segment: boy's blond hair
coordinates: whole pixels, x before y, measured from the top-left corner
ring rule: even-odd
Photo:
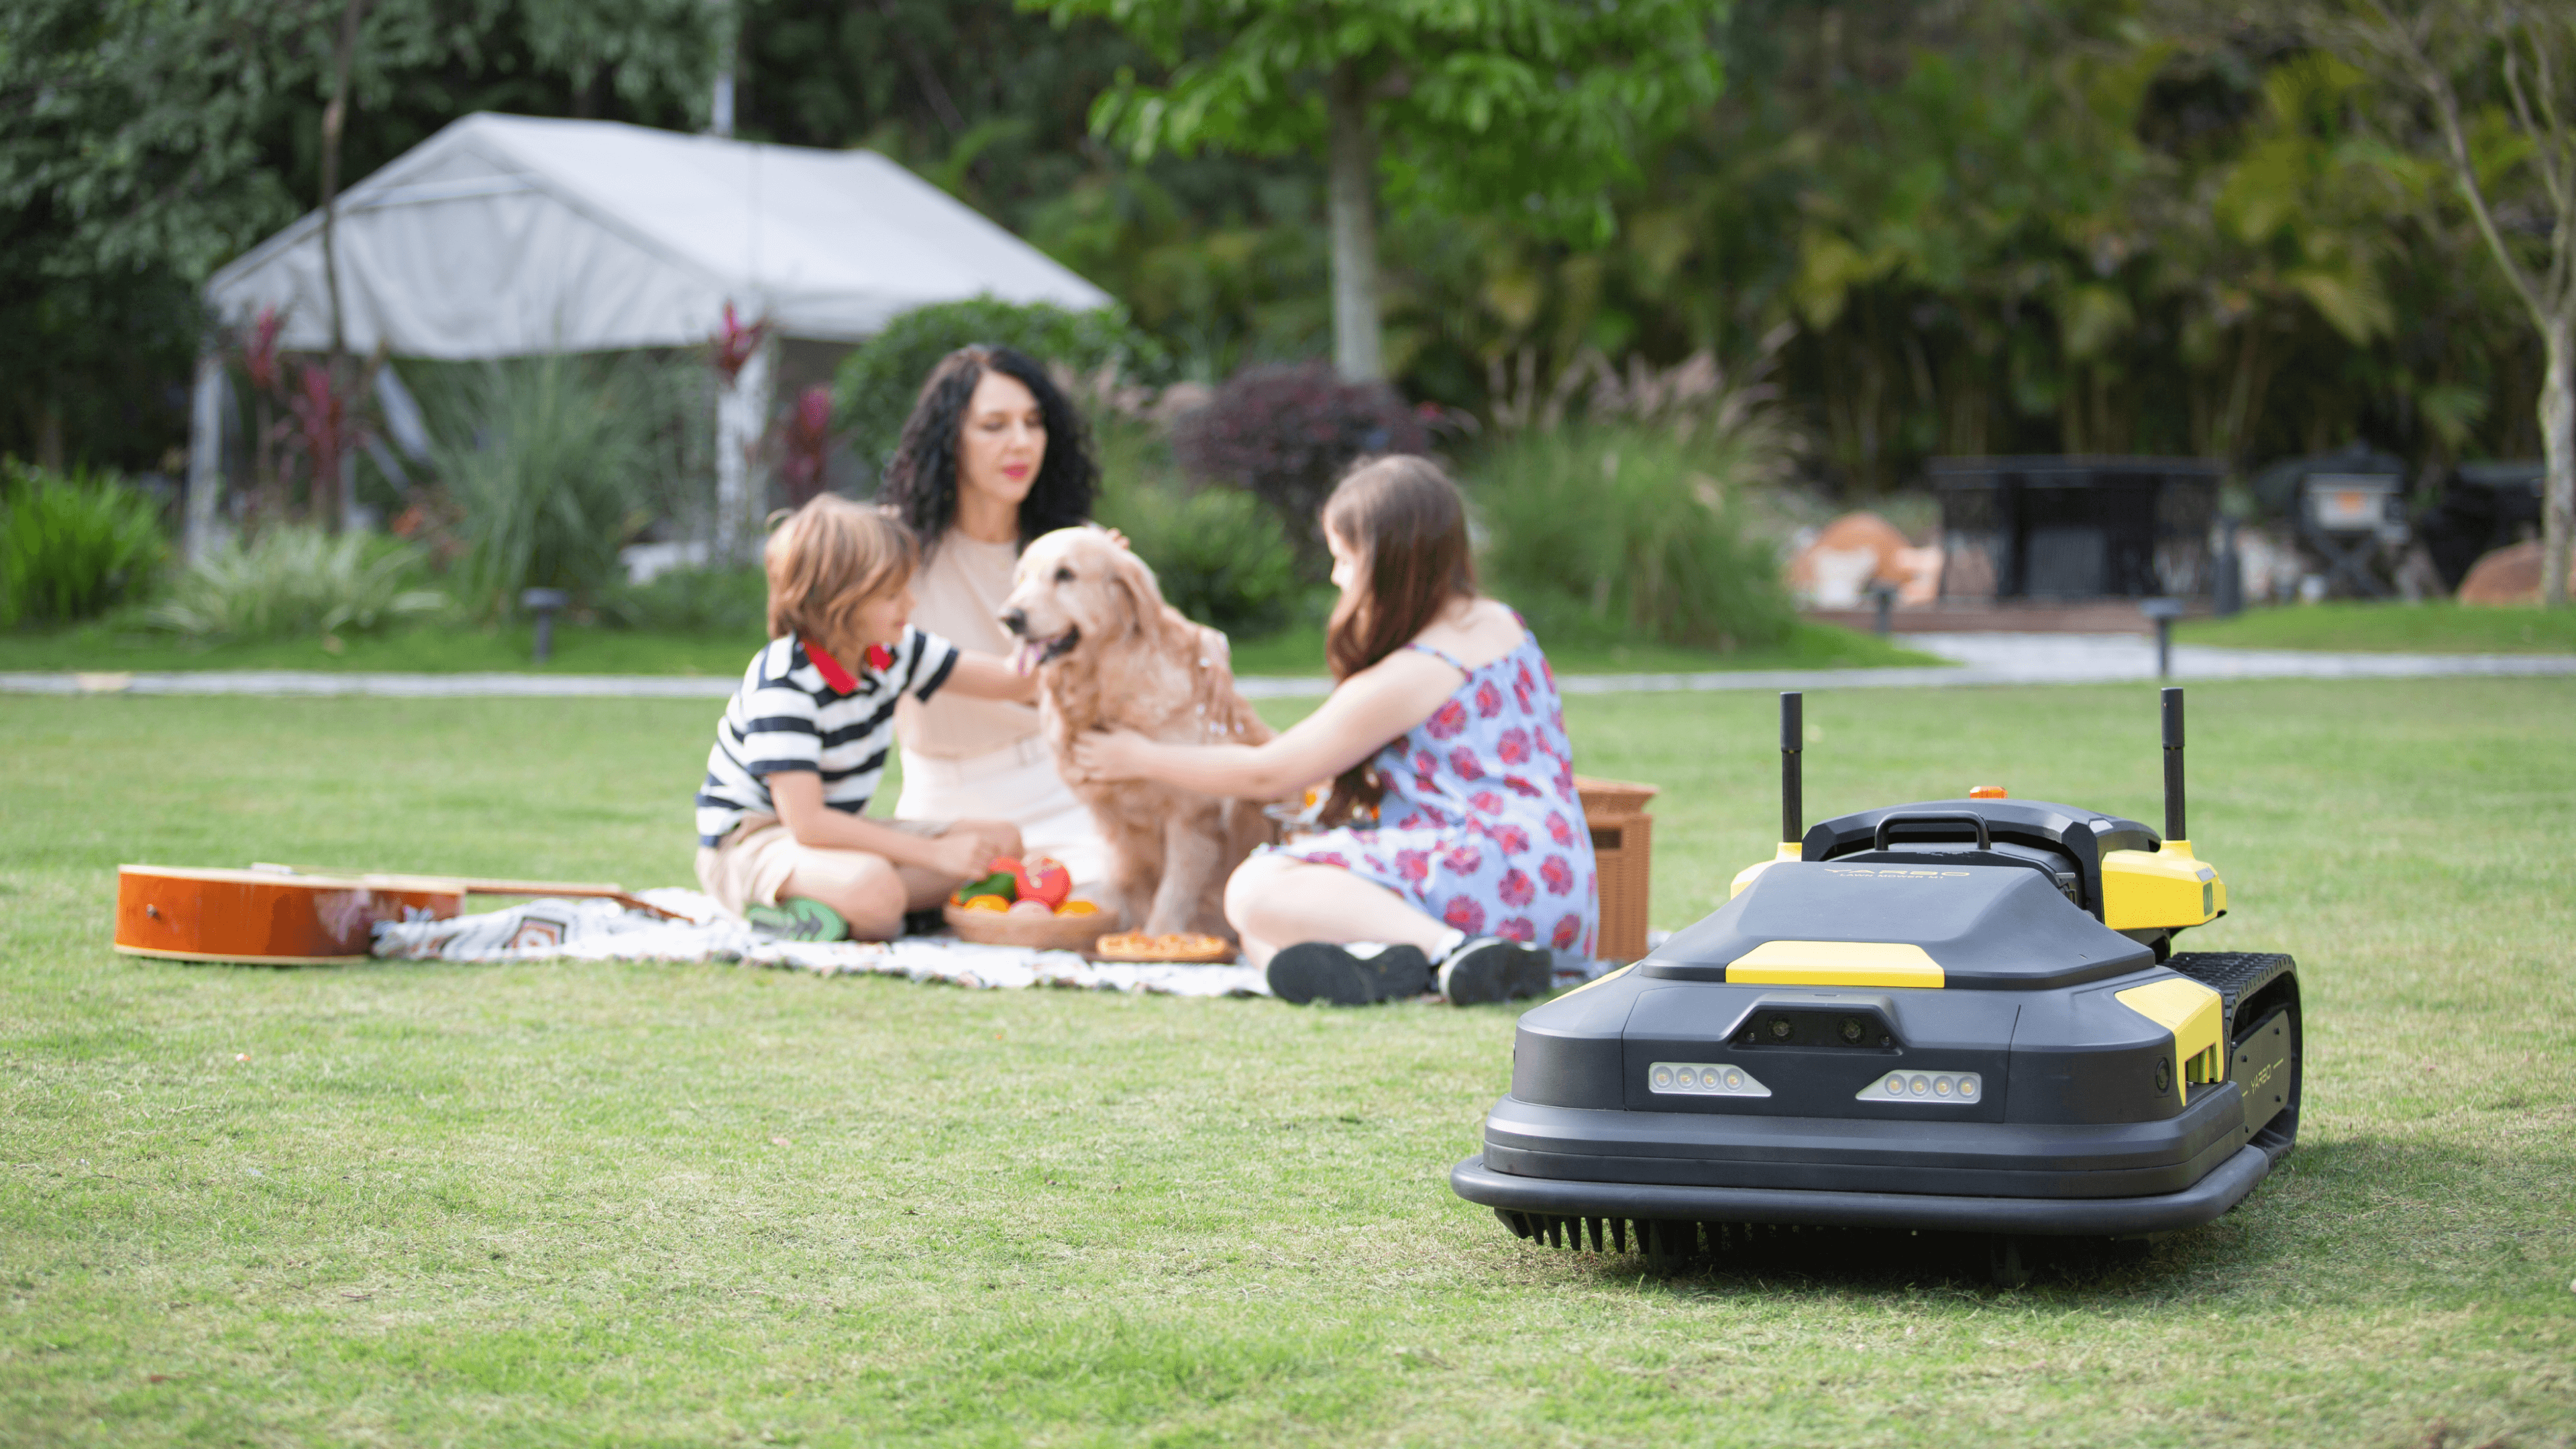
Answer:
[[[792,513],[771,532],[763,553],[768,586],[767,626],[773,640],[792,632],[838,655],[851,646],[857,608],[902,586],[919,566],[920,546],[906,526],[882,509],[825,492]]]

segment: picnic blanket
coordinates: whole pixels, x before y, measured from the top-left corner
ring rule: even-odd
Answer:
[[[724,914],[712,899],[696,891],[668,888],[639,892],[640,897],[685,918],[672,921],[603,900],[540,899],[503,910],[438,920],[384,922],[375,926],[372,953],[384,959],[498,962],[597,960],[736,963],[831,974],[877,974],[975,989],[1023,989],[1038,986],[1196,996],[1268,996],[1263,972],[1240,964],[1092,963],[1075,952],[982,945],[943,935],[904,938],[890,942],[809,942],[778,940]],[[1569,986],[1599,974],[1600,962],[1572,962],[1560,955],[1557,983]]]

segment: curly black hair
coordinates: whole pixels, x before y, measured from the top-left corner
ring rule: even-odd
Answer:
[[[1096,494],[1097,469],[1082,416],[1036,360],[1009,346],[973,344],[950,353],[933,368],[918,395],[887,468],[878,501],[892,507],[928,549],[935,548],[956,519],[959,445],[966,410],[976,387],[988,370],[1003,373],[1025,384],[1040,406],[1048,439],[1038,475],[1017,511],[1021,545],[1051,530],[1087,522]]]

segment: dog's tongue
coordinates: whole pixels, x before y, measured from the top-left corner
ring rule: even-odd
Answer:
[[[1024,677],[1032,674],[1038,665],[1042,647],[1038,641],[1024,638],[1012,655],[1012,664],[1016,673]]]

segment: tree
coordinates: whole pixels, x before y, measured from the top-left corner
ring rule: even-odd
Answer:
[[[1064,22],[1083,16],[1109,19],[1171,68],[1167,84],[1145,85],[1126,73],[1093,107],[1094,133],[1117,139],[1139,163],[1164,150],[1187,154],[1204,147],[1258,155],[1323,152],[1327,163],[1336,367],[1354,381],[1384,376],[1375,248],[1380,191],[1397,206],[1458,213],[1505,212],[1569,240],[1599,244],[1616,230],[1610,188],[1637,174],[1637,157],[1716,98],[1722,69],[1708,29],[1723,13],[1724,0],[1634,0],[1617,5],[1538,0],[1022,0]]]
[[[711,11],[699,0],[372,0],[351,30],[349,0],[14,0],[0,7],[0,388],[22,416],[0,418],[0,447],[24,436],[39,453],[110,456],[127,466],[146,466],[185,429],[182,411],[163,400],[200,342],[195,287],[216,267],[290,219],[322,193],[326,107],[341,96],[340,173],[361,176],[468,110],[596,114],[685,127],[702,115],[713,52]],[[334,69],[339,55],[349,58],[344,91]]]
[[[2576,511],[2576,9],[2519,0],[2441,0],[2395,8],[2383,0],[2327,5],[2311,17],[2317,39],[2411,91],[2431,110],[2434,146],[2512,292],[2541,336],[2546,364],[2537,407],[2545,458],[2543,603],[2555,607],[2568,603],[2568,552]]]

